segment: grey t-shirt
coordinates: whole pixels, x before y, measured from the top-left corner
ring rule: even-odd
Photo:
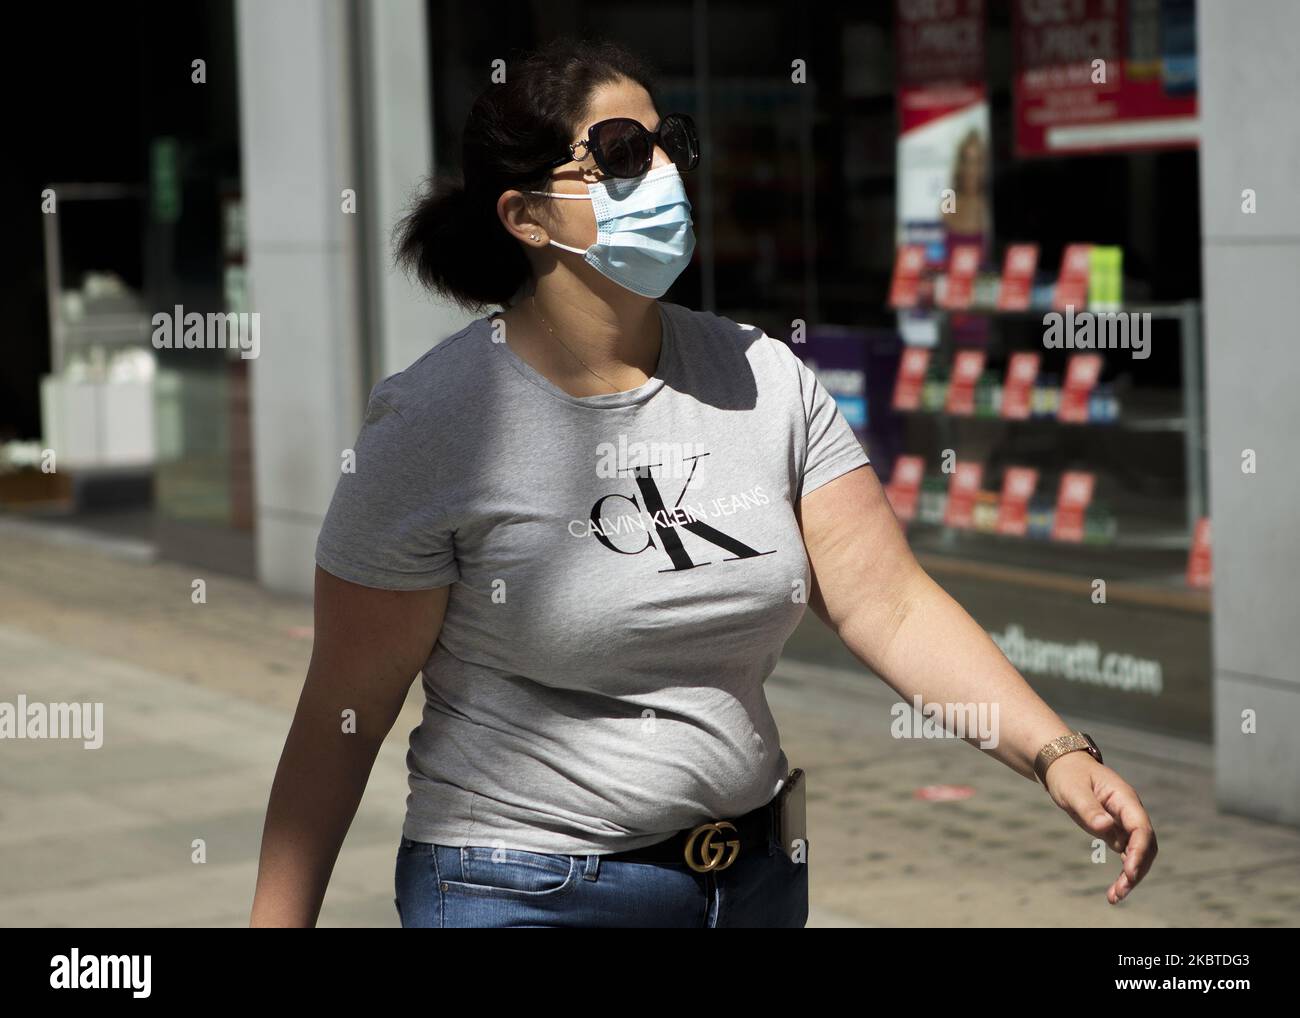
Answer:
[[[749,812],[774,796],[790,768],[762,687],[805,611],[810,569],[794,511],[798,498],[869,460],[832,398],[788,346],[750,326],[660,301],[664,330],[656,374],[634,390],[586,397],[569,396],[510,349],[490,315],[477,320],[374,388],[355,448],[355,472],[342,474],[319,537],[315,561],[333,575],[370,587],[405,590],[452,586],[442,631],[422,671],[426,703],[421,724],[410,736],[406,837],[454,846],[497,845],[547,853],[600,854],[651,845],[686,827]]]

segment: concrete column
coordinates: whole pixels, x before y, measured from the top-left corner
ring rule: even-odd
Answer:
[[[369,303],[370,367],[375,380],[401,370],[445,337],[459,331],[472,317],[432,298],[393,267],[391,233],[433,165],[433,126],[430,105],[430,60],[425,3],[421,0],[387,0],[381,3],[363,3],[359,5],[360,79],[364,115],[361,119],[363,168],[367,185],[363,214],[367,245],[366,269],[371,299]]]
[[[341,212],[341,190],[358,186],[358,163],[354,130],[348,6],[341,2],[240,0],[236,11],[239,53],[242,171],[247,229],[250,309],[261,316],[261,351],[251,370],[257,569],[260,580],[273,590],[310,592],[315,538],[339,473],[342,450],[352,445],[359,422],[363,387],[361,336],[362,306],[359,217]]]
[[[422,0],[353,3],[348,0],[237,0],[243,180],[248,238],[250,309],[261,314],[261,354],[252,367],[253,433],[258,576],[272,590],[310,593],[315,539],[339,475],[342,451],[354,443],[368,389],[381,378],[399,370],[468,321],[468,315],[437,305],[392,268],[391,231],[416,187],[432,165],[427,30]],[[357,214],[342,211],[344,189],[355,191]]]
[[[1300,160],[1300,123],[1294,110],[1300,77],[1293,41],[1300,37],[1300,6],[1290,0],[1258,0],[1250,4],[1203,0],[1197,6],[1202,134],[1201,167],[1209,474],[1214,566],[1213,619],[1217,799],[1222,810],[1300,826],[1300,596],[1296,593],[1300,572],[1300,406],[1295,387],[1300,375],[1300,332],[1297,328],[1297,282],[1300,278],[1300,194],[1295,183]],[[1243,734],[1243,712],[1253,712],[1257,733]],[[1245,450],[1255,452],[1256,473],[1242,471]],[[1253,190],[1257,212],[1243,212],[1245,190]]]

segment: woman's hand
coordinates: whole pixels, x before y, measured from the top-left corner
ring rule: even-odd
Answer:
[[[910,704],[919,695],[928,703],[958,704],[991,703],[999,705],[1001,729],[997,746],[983,750],[1032,781],[1034,757],[1046,741],[1071,731],[1020,675],[986,633],[917,563],[873,469],[866,467],[850,470],[800,499],[798,512],[813,575],[809,604],[852,653]],[[1157,851],[1155,832],[1136,792],[1114,772],[1083,752],[1071,752],[1056,759],[1046,771],[1049,795],[1089,834],[1102,839],[1123,858],[1123,871],[1106,896],[1112,905],[1124,899],[1149,870]]]
[[[1046,770],[1046,787],[1050,796],[1083,830],[1102,840],[1123,858],[1123,871],[1107,892],[1107,899],[1112,905],[1122,901],[1143,878],[1153,863],[1158,850],[1154,829],[1136,791],[1113,770],[1082,752],[1072,752],[1059,757]]]

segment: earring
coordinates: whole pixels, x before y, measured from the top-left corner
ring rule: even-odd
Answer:
[[[537,241],[539,239],[537,233],[536,235],[535,233],[530,235],[530,239],[533,241]]]

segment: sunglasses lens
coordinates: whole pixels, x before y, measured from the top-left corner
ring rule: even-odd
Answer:
[[[665,151],[681,172],[696,168],[699,158],[699,143],[693,120],[685,114],[671,114],[662,120],[660,131],[660,140]]]
[[[597,134],[596,145],[605,164],[606,171],[618,177],[632,177],[640,175],[648,168],[652,155],[649,140],[642,126],[633,120],[616,119],[604,123]]]

